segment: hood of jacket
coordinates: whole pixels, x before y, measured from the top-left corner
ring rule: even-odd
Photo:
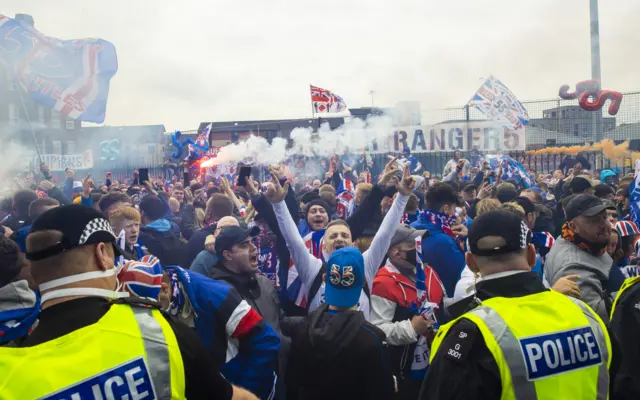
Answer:
[[[225,281],[238,290],[244,298],[258,299],[261,295],[261,289],[255,273],[251,274],[238,274],[226,268],[219,262],[212,267],[211,278],[216,280]]]
[[[170,221],[164,218],[153,221],[145,226],[145,228],[149,230],[154,230],[160,232],[168,232],[172,227]]]
[[[321,358],[332,358],[339,354],[343,349],[352,344],[365,320],[363,313],[358,311],[342,311],[333,313],[328,309],[328,305],[324,304],[308,316],[307,331],[306,333],[313,347],[313,356]]]
[[[20,280],[8,284],[0,289],[0,333],[0,343],[5,343],[19,338],[28,335],[30,331],[37,319],[40,307],[40,301],[37,295],[29,288],[26,280]]]

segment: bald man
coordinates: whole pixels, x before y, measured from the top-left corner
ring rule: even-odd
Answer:
[[[215,239],[223,228],[229,226],[240,226],[238,221],[235,217],[227,216],[220,219],[216,225],[216,229],[213,234],[207,236],[205,240],[205,246],[206,250],[201,251],[196,257],[190,267],[190,271],[199,273],[208,277],[211,276],[212,269],[218,259],[214,250]]]

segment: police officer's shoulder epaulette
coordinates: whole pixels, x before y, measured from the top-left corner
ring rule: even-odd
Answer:
[[[161,310],[160,302],[147,298],[143,298],[132,296],[129,297],[119,298],[112,301],[112,304],[125,304],[134,307],[149,308],[153,308]]]
[[[464,318],[462,318],[449,330],[446,337],[443,341],[439,351],[441,351],[444,357],[457,363],[465,363],[472,349],[475,338],[478,333],[478,327],[470,321]]]

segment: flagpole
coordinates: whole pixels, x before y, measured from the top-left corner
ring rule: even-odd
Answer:
[[[310,83],[310,97],[311,101],[312,115],[312,120],[315,119],[315,111],[313,103],[313,98],[311,94],[311,90],[312,86]]]
[[[31,121],[27,107],[22,94],[22,88],[17,84],[16,83],[17,88],[16,88],[20,98],[23,110],[24,110],[26,119],[30,130],[39,161],[41,163],[42,163],[42,159],[38,144],[35,135],[34,129],[33,129]]]

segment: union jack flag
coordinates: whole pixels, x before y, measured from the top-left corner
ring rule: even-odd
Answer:
[[[156,300],[160,292],[162,282],[163,270],[158,258],[151,255],[146,255],[138,261],[134,261],[124,264],[118,273],[118,280],[122,285],[121,291],[125,291],[134,296],[144,298],[150,298]]]
[[[529,119],[528,112],[512,92],[501,82],[491,75],[478,90],[470,100],[469,105],[473,106],[490,118],[494,120],[503,122],[505,126],[513,130],[522,129],[527,123]]]
[[[308,299],[306,297],[307,289],[303,283],[292,260],[291,260],[289,264],[287,279],[287,285],[286,289],[287,297],[295,303],[298,307],[306,308]],[[307,248],[312,255],[319,259],[324,260],[322,253],[323,241],[325,230],[321,230],[319,231],[311,232],[304,237],[303,239]]]
[[[346,104],[342,98],[331,91],[310,85],[311,100],[313,109],[315,114],[332,113],[339,113],[345,111],[347,108]]]
[[[615,228],[618,232],[621,237],[640,235],[640,231],[635,223],[631,221],[619,221],[615,223]]]
[[[0,14],[0,59],[9,66],[21,88],[30,94],[32,99],[70,118],[86,121],[100,123],[104,122],[110,81],[111,77],[117,72],[118,66],[115,47],[110,42],[99,39],[63,40],[43,35],[25,22],[15,20]]]

